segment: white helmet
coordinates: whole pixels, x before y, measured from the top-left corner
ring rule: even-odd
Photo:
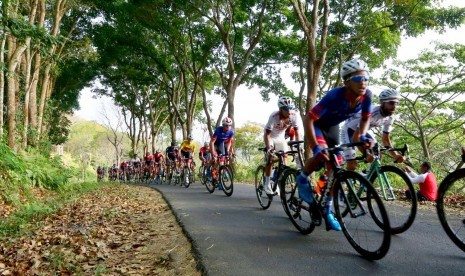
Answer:
[[[278,103],[278,107],[281,108],[288,110],[293,109],[294,107],[291,98],[287,96],[283,96],[279,98]]]
[[[394,89],[385,89],[380,93],[378,97],[380,101],[383,101],[389,99],[400,99],[400,94]]]
[[[233,123],[232,119],[228,117],[225,117],[222,121],[222,125],[225,126],[231,126]]]
[[[190,134],[188,134],[187,137],[188,140],[192,140],[192,135]]]
[[[362,60],[358,59],[354,59],[343,63],[343,64],[341,68],[340,75],[343,80],[345,80],[345,77],[350,74],[354,72],[361,71],[368,71],[368,67],[366,63]]]

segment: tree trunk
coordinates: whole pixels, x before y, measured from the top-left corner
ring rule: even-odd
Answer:
[[[3,121],[4,113],[4,101],[5,81],[5,74],[3,70],[0,70],[0,142],[3,137],[3,133],[4,119]],[[6,35],[3,35],[0,46],[0,64],[5,64],[5,53],[6,39]]]

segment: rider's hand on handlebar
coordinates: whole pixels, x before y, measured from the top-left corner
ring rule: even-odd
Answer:
[[[365,143],[364,148],[366,149],[370,149],[374,146],[374,142],[373,139],[370,138],[365,135],[361,135],[359,138],[360,143],[361,142],[364,142]]]
[[[313,157],[315,158],[319,158],[323,157],[326,161],[329,161],[329,157],[325,148],[321,147],[320,145],[316,145],[313,149]]]

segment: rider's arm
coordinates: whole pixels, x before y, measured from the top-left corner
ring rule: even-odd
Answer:
[[[396,161],[398,162],[402,162],[405,161],[403,156],[396,151],[387,151],[390,156]],[[392,146],[389,133],[383,132],[382,137],[382,142],[385,147],[392,147]]]

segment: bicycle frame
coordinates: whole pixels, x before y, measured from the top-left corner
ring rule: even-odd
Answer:
[[[337,160],[336,152],[342,151],[345,147],[358,146],[364,144],[359,142],[357,143],[351,143],[332,148],[325,149],[330,153],[330,160],[325,162],[325,167],[331,167],[327,175],[328,179],[324,191],[322,195],[319,199],[316,199],[317,204],[322,208],[326,206],[328,198],[330,196],[333,186],[337,182],[338,176],[346,170],[340,166]],[[349,212],[353,218],[363,215],[367,213],[360,200],[360,195],[362,191],[355,191],[353,183],[351,183],[348,186],[357,197],[355,199],[362,210],[359,214],[354,214],[352,209],[349,207]],[[349,204],[350,201],[344,193],[344,201]]]

